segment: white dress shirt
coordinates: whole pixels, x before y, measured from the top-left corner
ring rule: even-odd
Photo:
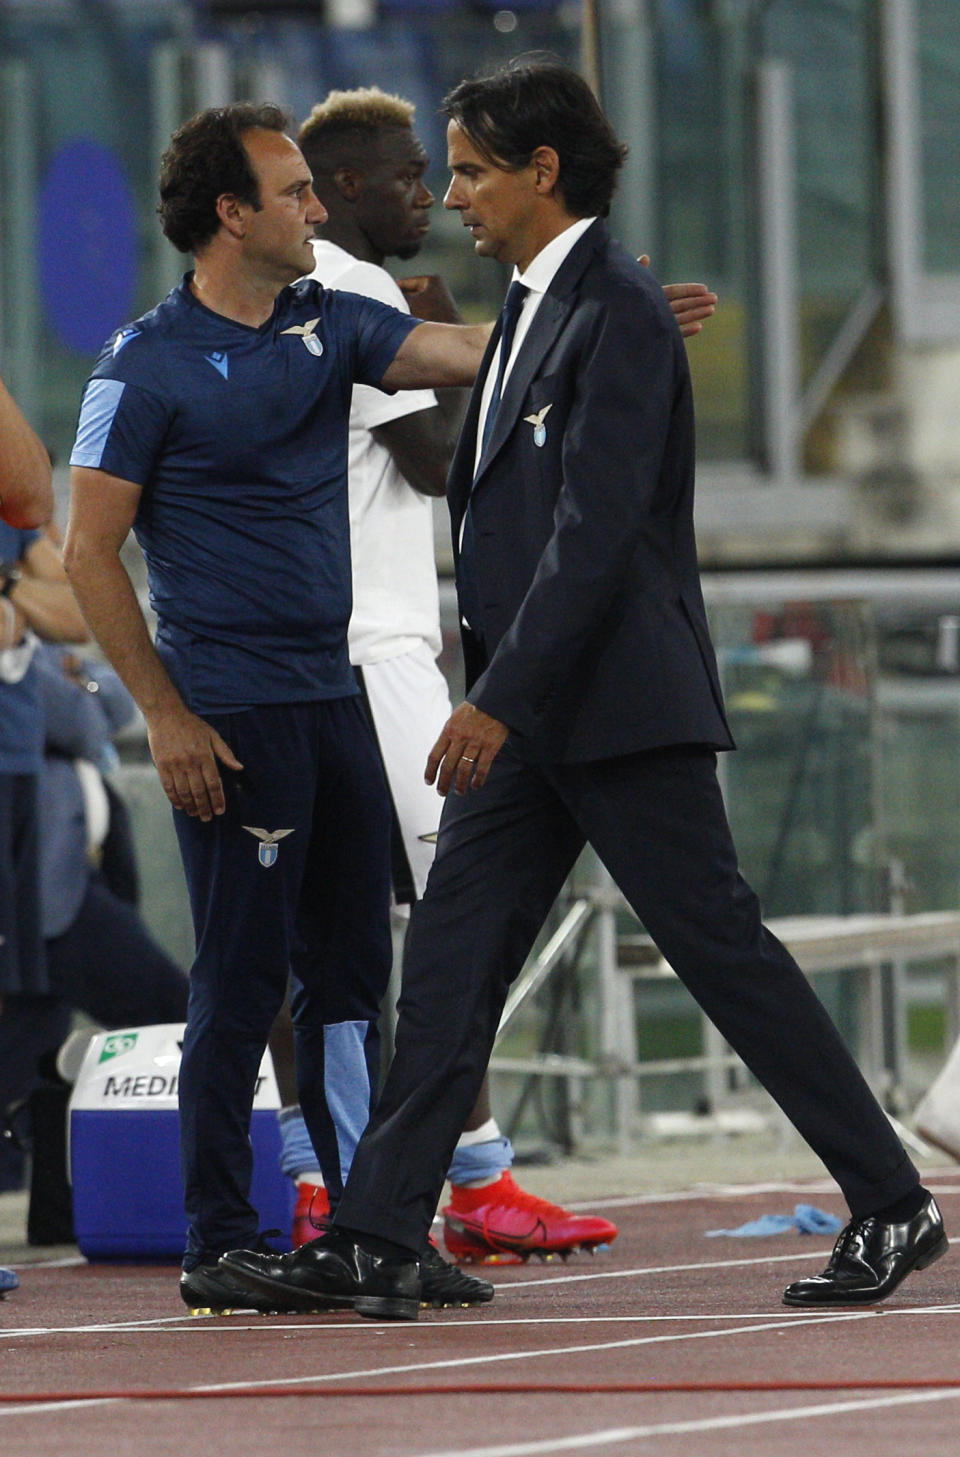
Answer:
[[[503,382],[504,389],[520,349],[542,299],[562,264],[576,243],[596,219],[591,217],[576,221],[550,241],[535,257],[522,274],[515,270],[511,281],[519,281],[528,289],[517,324]],[[479,464],[485,422],[497,374],[499,359],[499,349],[494,351],[484,383],[478,420],[474,472]]]

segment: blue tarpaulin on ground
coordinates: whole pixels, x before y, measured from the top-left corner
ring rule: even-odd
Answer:
[[[797,1204],[793,1214],[765,1214],[736,1228],[708,1230],[706,1236],[761,1237],[794,1231],[804,1234],[828,1235],[838,1233],[843,1227],[843,1221],[837,1217],[808,1204]]]

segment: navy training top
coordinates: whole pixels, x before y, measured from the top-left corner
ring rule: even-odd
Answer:
[[[133,528],[147,563],[151,603],[158,617],[156,648],[189,707],[200,713],[239,711],[257,704],[346,696],[357,692],[345,644],[351,597],[347,469],[348,418],[353,381],[378,385],[403,341],[419,321],[374,301],[302,280],[279,293],[272,317],[257,329],[209,311],[191,292],[189,274],[155,309],[110,337],[85,388],[71,464],[100,469],[143,487]]]

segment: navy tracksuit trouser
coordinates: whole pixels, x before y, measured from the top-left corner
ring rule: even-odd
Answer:
[[[379,1074],[378,1014],[390,974],[390,805],[383,772],[359,696],[303,703],[263,706],[231,715],[206,715],[244,766],[242,775],[224,771],[227,811],[206,824],[177,811],[174,816],[188,887],[197,942],[180,1076],[181,1155],[188,1228],[185,1268],[212,1261],[227,1249],[248,1246],[258,1232],[258,1217],[249,1200],[252,1160],[249,1128],[256,1078],[271,1027],[291,976],[299,1096],[304,1117],[334,1201],[340,1192],[341,1174],[367,1121]]]

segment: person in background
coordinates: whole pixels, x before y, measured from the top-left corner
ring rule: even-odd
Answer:
[[[63,642],[85,641],[88,631],[66,577],[56,545],[37,531],[20,530],[0,521],[0,1039],[17,1025],[40,1037],[50,1013],[51,1000],[41,922],[39,785],[43,762],[44,733],[40,677],[35,654],[40,639]],[[22,1159],[5,1141],[0,1143],[0,1188],[19,1187],[23,1174]],[[0,1051],[0,1115],[14,1095],[8,1058]]]
[[[4,384],[0,380],[0,520],[18,529],[40,528],[52,518],[54,505],[51,462],[45,446],[29,425]]]
[[[5,979],[19,980],[19,970],[12,967],[15,956],[19,964],[18,941],[24,940],[24,962],[36,940],[33,932],[35,893],[31,890],[14,929],[14,915],[7,896],[12,885],[34,884],[28,866],[35,860],[28,802],[31,796],[22,780],[29,779],[30,753],[27,745],[11,744],[10,723],[6,735],[0,723],[0,1009]],[[54,504],[50,455],[0,379],[0,523],[21,531],[42,527],[52,518]],[[9,595],[17,577],[9,573],[0,579],[0,592],[5,604],[0,615],[0,659],[18,646],[18,617],[10,613]],[[0,537],[0,562],[18,571],[23,538]],[[15,1273],[0,1267],[0,1297],[19,1283]],[[0,719],[11,706],[0,681]],[[30,693],[28,684],[19,705],[11,710],[19,716]],[[0,1188],[4,1187],[4,1155],[0,1152]],[[22,781],[19,785],[5,784],[9,774]],[[17,846],[13,842],[14,820],[19,826]],[[12,948],[4,958],[2,946],[5,938]]]
[[[118,764],[113,738],[136,715],[134,703],[113,670],[71,648],[41,643],[35,655],[44,730],[44,757],[39,777],[40,905],[48,990],[45,998],[14,1005],[0,1020],[0,1095],[5,1106],[33,1099],[31,1185],[27,1230],[30,1243],[50,1244],[72,1239],[71,1199],[67,1181],[63,1126],[68,1088],[56,1074],[54,1061],[78,1010],[99,1027],[109,1029],[186,1020],[189,978],[153,938],[137,910],[138,874],[127,808],[107,776]],[[57,1116],[38,1116],[49,1102],[57,1106]]]
[[[119,762],[112,740],[136,716],[133,700],[112,668],[78,653],[47,645],[38,653],[45,726],[45,756],[41,779],[41,904],[48,973],[53,991],[104,1028],[185,1020],[189,979],[148,931],[138,911],[139,879],[128,809],[108,777]]]
[[[452,709],[447,683],[437,661],[442,645],[431,498],[443,495],[465,404],[465,391],[402,391],[390,397],[362,384],[353,390],[350,418],[349,484],[353,606],[348,635],[350,658],[373,723],[394,810],[393,879],[395,913],[402,916],[423,894],[434,853],[440,803],[423,778],[423,763]],[[429,159],[413,127],[414,106],[377,88],[333,92],[314,108],[299,130],[298,142],[313,175],[314,189],[329,216],[313,245],[316,263],[311,275],[327,288],[347,290],[439,322],[460,323],[460,314],[442,278],[393,279],[383,266],[386,258],[413,259],[427,237],[434,198],[424,181]],[[457,1259],[501,1261],[594,1248],[617,1237],[616,1225],[598,1216],[574,1214],[517,1186],[509,1170],[515,1153],[493,1116],[486,1076],[448,1169],[452,1201],[444,1211],[446,1249]],[[296,1247],[320,1233],[330,1213],[326,1190],[318,1184],[318,1162],[297,1107],[285,1107],[280,1114],[285,1169],[299,1184],[293,1241]],[[717,299],[701,285],[678,285],[665,290],[684,333],[694,334],[712,312]]]
[[[26,486],[19,485],[18,456],[26,423],[3,388],[0,406],[12,415],[13,433],[0,438],[0,452],[5,439],[14,441],[14,458],[7,463],[6,505],[0,489],[0,1020],[3,1014],[4,997],[26,995],[45,989],[39,910],[37,779],[42,757],[42,745],[36,725],[37,699],[28,668],[34,644],[28,641],[26,614],[10,600],[19,583],[39,535],[12,524],[41,525],[52,508],[49,461],[45,451],[38,477],[26,476]],[[18,1187],[23,1176],[23,1157],[5,1141],[0,1140],[0,1190]],[[0,1266],[0,1297],[19,1286],[18,1276],[12,1270]]]

